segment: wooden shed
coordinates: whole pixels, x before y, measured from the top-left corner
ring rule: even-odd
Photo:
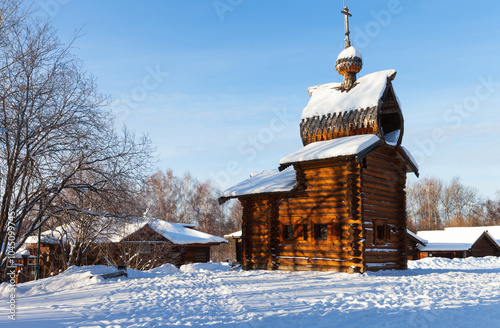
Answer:
[[[115,226],[103,228],[95,227],[102,233],[94,239],[81,262],[85,265],[107,264],[106,258],[116,265],[122,264],[137,269],[150,269],[168,263],[178,266],[189,263],[202,263],[210,261],[210,247],[229,242],[225,239],[193,229],[194,225],[188,225],[168,222],[153,218],[132,218]],[[80,232],[69,224],[55,227],[41,233],[41,277],[46,277],[61,272],[64,268],[62,247],[66,248],[66,255],[70,250]],[[38,236],[29,236],[23,246],[35,256],[37,251]]]
[[[409,230],[407,230],[407,248],[406,252],[408,260],[418,260],[420,257],[420,247],[424,247],[427,245],[428,241],[418,236]]]
[[[452,227],[442,230],[420,231],[417,233],[418,237],[427,240],[427,245],[419,246],[419,258],[432,257],[457,258],[495,256],[500,256],[500,226],[484,226],[482,227]]]
[[[362,56],[346,39],[346,48],[339,56],[336,63],[337,71],[344,76],[344,83],[331,83],[308,88],[311,99],[303,111],[300,126],[301,137],[304,147],[282,158],[278,170],[263,171],[225,191],[220,198],[220,203],[232,198],[238,198],[243,206],[242,228],[243,260],[243,269],[318,270],[328,270],[350,272],[385,269],[405,269],[407,261],[406,250],[406,199],[405,192],[406,174],[411,171],[418,175],[417,165],[408,151],[401,146],[404,128],[403,117],[392,83],[396,75],[394,70],[376,72],[357,79],[356,75],[362,67]]]

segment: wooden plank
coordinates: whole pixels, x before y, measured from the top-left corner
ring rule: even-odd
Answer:
[[[313,266],[336,267],[363,267],[362,260],[358,259],[357,261],[341,260],[331,260],[315,259],[307,260],[309,259],[293,258],[295,259],[287,258],[279,258],[277,260],[279,265],[296,265]]]
[[[349,259],[353,257],[347,254],[341,252],[337,253],[335,253],[331,251],[300,251],[296,250],[294,251],[283,251],[279,252],[279,256],[282,257],[294,257],[317,258],[321,258],[342,259]]]
[[[342,252],[342,246],[339,244],[333,245],[331,244],[327,246],[328,245],[320,245],[304,244],[301,244],[297,245],[279,245],[279,251],[282,252],[289,252],[294,250],[315,252]]]
[[[396,262],[400,262],[401,260],[401,255],[397,254],[399,255],[393,256],[395,255],[389,256],[366,256],[365,259],[366,263],[377,263]]]
[[[324,208],[310,207],[312,208],[292,209],[280,211],[280,215],[304,215],[302,216],[321,214],[328,214],[336,216],[340,216],[348,218],[350,214],[346,211],[348,210],[329,208]]]
[[[336,199],[314,198],[309,198],[307,199],[302,199],[294,201],[284,202],[280,204],[280,207],[305,206],[314,205],[320,203],[327,206],[341,206],[345,204],[346,199],[344,198],[340,199]]]

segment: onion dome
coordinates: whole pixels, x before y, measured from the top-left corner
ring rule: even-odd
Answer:
[[[362,56],[360,52],[352,46],[349,46],[342,51],[339,55],[336,61],[336,69],[338,73],[344,77],[344,81],[342,85],[342,90],[348,91],[354,86],[356,79],[356,74],[359,73],[362,68]]]

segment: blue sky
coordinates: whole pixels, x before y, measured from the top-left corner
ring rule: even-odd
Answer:
[[[342,0],[285,1],[243,0],[174,0],[156,1],[34,0],[34,6],[40,8],[39,13],[56,27],[62,40],[67,42],[76,29],[83,35],[75,42],[73,52],[82,59],[87,70],[97,77],[100,90],[115,99],[111,106],[120,125],[124,123],[138,134],[148,133],[159,152],[158,168],[172,168],[177,175],[189,171],[200,180],[210,179],[225,188],[246,178],[250,172],[277,167],[280,158],[300,148],[299,124],[301,113],[309,99],[307,87],[341,80],[334,67],[335,59],[343,48],[343,29]],[[498,62],[500,51],[500,5],[497,1],[467,2],[463,1],[397,0],[369,1],[352,0],[346,2],[353,14],[351,25],[353,45],[363,53],[364,65],[361,75],[392,68],[398,71],[394,86],[402,105],[405,119],[404,145],[413,152],[420,165],[421,177],[434,176],[448,180],[459,175],[463,183],[477,188],[483,196],[493,197],[499,189],[500,135],[500,71]]]

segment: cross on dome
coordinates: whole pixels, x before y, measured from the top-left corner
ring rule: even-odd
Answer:
[[[345,48],[347,48],[351,46],[350,39],[349,20],[349,17],[352,17],[352,15],[353,14],[349,13],[349,10],[347,6],[345,6],[345,0],[344,3],[344,9],[340,12],[345,15],[345,40],[346,44]]]
[[[344,1],[344,7],[341,12],[345,17],[345,49],[341,52],[336,61],[336,68],[337,72],[343,76],[344,80],[340,88],[343,91],[348,91],[355,86],[356,80],[356,74],[361,70],[362,66],[362,57],[358,50],[351,46],[350,38],[349,21],[349,17],[353,17],[349,10]]]

